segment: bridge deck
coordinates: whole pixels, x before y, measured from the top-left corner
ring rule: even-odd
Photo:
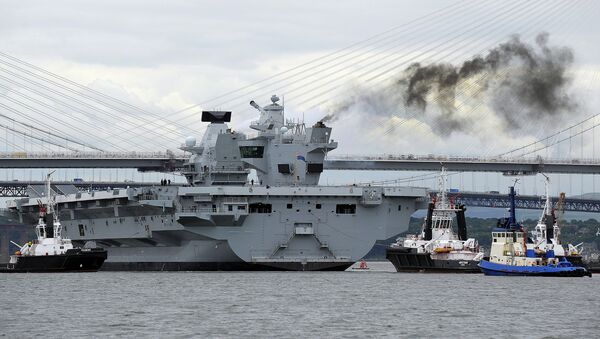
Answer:
[[[524,175],[542,172],[547,173],[562,173],[595,174],[600,173],[600,159],[574,159],[570,160],[560,159],[525,158],[514,159],[504,158],[433,156],[397,155],[399,156],[384,155],[380,156],[329,156],[324,162],[324,170],[368,170],[391,171],[439,171],[442,165],[449,171],[472,172],[497,172],[513,175]],[[136,168],[141,171],[177,171],[188,158],[185,154],[165,153],[75,153],[71,154],[33,153],[16,152],[12,153],[0,153],[0,168]]]

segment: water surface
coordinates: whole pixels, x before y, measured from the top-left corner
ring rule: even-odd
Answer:
[[[170,338],[211,337],[228,338],[301,337],[322,338],[407,337],[492,338],[505,337],[596,337],[600,335],[600,309],[599,276],[592,278],[555,278],[487,277],[480,275],[394,273],[390,263],[370,263],[372,271],[322,272],[113,272],[54,274],[0,274],[0,334],[6,338],[45,336],[50,338],[85,337],[135,337]]]

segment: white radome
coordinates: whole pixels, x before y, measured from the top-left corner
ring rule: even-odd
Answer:
[[[281,134],[285,134],[288,130],[288,128],[284,126],[280,128],[280,130]]]
[[[196,145],[196,138],[192,136],[188,136],[185,140],[185,143],[187,147],[192,147]]]

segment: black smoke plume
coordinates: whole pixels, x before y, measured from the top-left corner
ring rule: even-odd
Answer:
[[[377,114],[408,116],[412,114],[418,119],[429,119],[434,130],[442,134],[449,134],[469,127],[469,122],[455,114],[461,108],[456,105],[457,95],[469,96],[485,103],[505,124],[504,128],[519,130],[525,124],[542,119],[555,119],[577,108],[574,101],[567,92],[570,79],[567,72],[573,61],[573,52],[569,48],[548,46],[548,33],[542,33],[536,37],[534,45],[524,43],[518,36],[514,36],[508,41],[490,50],[483,56],[478,55],[464,62],[459,66],[444,63],[425,65],[415,63],[403,70],[401,76],[389,87],[380,92],[384,94],[381,98],[387,101],[387,111],[383,112],[381,107],[373,107],[373,92],[361,91],[351,99],[340,104],[325,118],[330,121],[339,118],[341,114],[356,105],[362,109],[366,109]]]

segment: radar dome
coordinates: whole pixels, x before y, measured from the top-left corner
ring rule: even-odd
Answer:
[[[284,126],[280,128],[280,130],[281,134],[285,134],[288,130],[288,128]]]
[[[196,138],[192,136],[188,136],[185,140],[185,145],[188,147],[194,147],[196,144]]]

